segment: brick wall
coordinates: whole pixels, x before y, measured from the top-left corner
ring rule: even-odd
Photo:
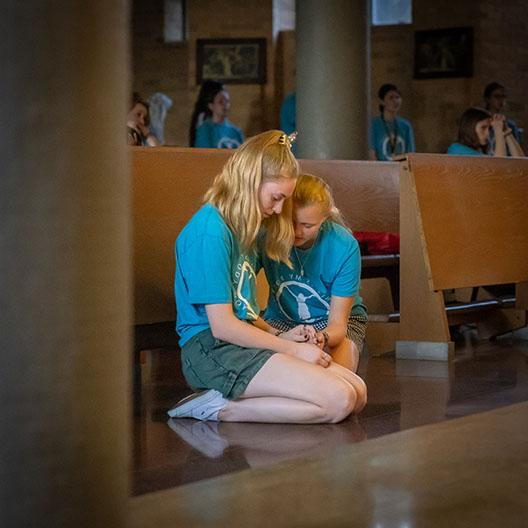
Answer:
[[[456,135],[456,120],[469,105],[482,104],[481,94],[485,85],[494,79],[502,82],[510,88],[508,115],[528,130],[528,108],[524,100],[528,77],[528,51],[525,28],[528,21],[528,3],[520,0],[413,0],[413,25],[372,27],[372,113],[378,112],[377,90],[382,83],[392,82],[398,85],[403,95],[402,115],[412,121],[415,131],[418,150],[424,152],[444,152]],[[231,120],[243,129],[247,136],[278,125],[278,109],[281,99],[293,88],[295,72],[295,50],[294,31],[278,31],[292,25],[293,0],[187,0],[188,41],[180,45],[166,45],[162,43],[163,0],[135,0],[133,4],[133,62],[134,88],[146,97],[158,90],[168,94],[175,102],[167,118],[166,139],[167,144],[187,145],[188,124],[198,88],[195,84],[195,47],[197,38],[264,37],[268,42],[268,84],[264,86],[252,85],[228,85],[232,101]],[[474,26],[474,74],[473,78],[439,79],[413,79],[414,31],[463,26]]]
[[[510,90],[507,113],[521,126],[528,127],[528,108],[524,100],[528,77],[528,56],[527,39],[525,27],[528,22],[528,4],[522,1],[474,0],[435,0],[413,0],[413,24],[409,26],[397,26],[375,27],[372,31],[372,111],[377,113],[377,90],[383,82],[394,82],[402,90],[403,102],[401,114],[412,121],[416,136],[418,150],[425,152],[444,152],[456,136],[457,120],[465,109],[473,105],[483,106],[482,93],[486,84],[495,80],[504,83]],[[434,79],[413,79],[414,43],[414,31],[457,27],[472,26],[474,30],[474,69],[472,78]]]

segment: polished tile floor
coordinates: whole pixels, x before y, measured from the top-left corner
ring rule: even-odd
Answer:
[[[397,432],[489,410],[528,400],[528,331],[507,335],[492,341],[479,341],[471,327],[464,327],[456,346],[455,360],[449,365],[441,362],[397,360],[392,356],[362,358],[359,372],[366,380],[369,390],[369,403],[359,417],[352,417],[337,425],[295,425],[204,423],[191,420],[168,420],[165,411],[170,405],[189,392],[180,376],[178,352],[165,350],[150,351],[143,367],[142,407],[133,421],[133,495],[140,495],[246,469],[267,466],[289,459],[321,456],[336,452],[340,446],[364,441]]]

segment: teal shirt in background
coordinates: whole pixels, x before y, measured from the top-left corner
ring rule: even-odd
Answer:
[[[454,155],[477,156],[485,156],[482,152],[460,143],[455,142],[448,147],[447,154]]]
[[[210,327],[205,308],[206,304],[231,304],[235,315],[238,319],[252,321],[257,319],[260,311],[257,300],[256,289],[257,256],[256,251],[251,254],[242,252],[236,239],[216,208],[207,203],[194,215],[178,236],[175,249],[176,257],[175,288],[177,315],[176,329],[180,337],[179,345],[183,346],[191,337]]]
[[[328,319],[331,296],[348,297],[355,297],[354,307],[363,301],[359,295],[361,264],[361,258],[358,243],[348,229],[331,221],[325,221],[321,227],[315,245],[305,250],[293,248],[290,257],[293,265],[293,269],[282,263],[269,259],[264,253],[262,238],[259,238],[259,253],[270,288],[268,303],[264,318],[269,319],[293,321],[297,324],[313,324]],[[305,273],[301,274],[301,263]]]
[[[393,122],[386,121],[385,123],[381,116],[376,116],[371,119],[369,135],[369,148],[375,151],[377,160],[384,161],[388,161],[392,160],[394,155],[398,155],[416,151],[413,129],[409,121],[397,116]],[[394,150],[394,152],[391,147],[389,134],[387,130],[396,136]]]
[[[202,148],[221,148],[232,149],[237,148],[244,142],[244,137],[240,129],[226,119],[223,123],[219,124],[215,123],[211,120],[207,118],[196,130],[195,147]]]

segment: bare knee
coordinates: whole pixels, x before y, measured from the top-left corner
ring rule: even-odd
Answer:
[[[357,395],[355,389],[351,386],[349,384],[340,382],[341,383],[336,383],[334,388],[328,396],[323,406],[325,414],[324,422],[331,423],[337,423],[343,420],[353,412],[357,404]]]
[[[358,376],[354,386],[356,393],[356,397],[357,395],[355,406],[353,410],[354,413],[359,413],[365,406],[367,402],[367,387],[364,381]]]

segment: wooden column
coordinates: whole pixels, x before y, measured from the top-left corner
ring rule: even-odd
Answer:
[[[129,99],[128,14],[127,2],[96,2],[10,2],[2,7],[1,94],[2,125],[0,195],[0,305],[1,323],[0,412],[3,420],[0,435],[0,525],[7,527],[124,527],[128,492],[129,436],[130,305],[129,166],[124,123]]]

